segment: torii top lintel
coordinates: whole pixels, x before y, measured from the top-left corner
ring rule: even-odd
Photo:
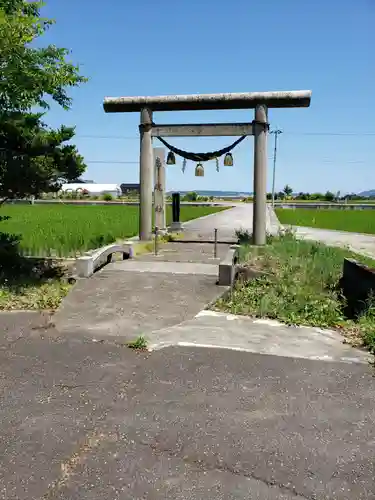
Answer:
[[[124,112],[138,112],[147,107],[153,111],[177,111],[200,110],[225,109],[249,109],[254,108],[259,104],[264,104],[270,108],[309,107],[312,93],[310,90],[294,91],[256,92],[234,93],[206,94],[180,95],[152,96],[142,96],[110,97],[105,98],[103,105],[105,112],[109,113]]]

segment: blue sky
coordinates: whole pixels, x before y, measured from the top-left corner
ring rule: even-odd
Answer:
[[[344,192],[375,188],[375,125],[374,121],[375,41],[375,0],[317,0],[310,2],[299,0],[233,0],[229,2],[209,0],[158,0],[111,0],[107,3],[96,0],[48,0],[43,14],[56,19],[56,24],[44,38],[44,42],[66,47],[72,51],[71,59],[81,66],[81,72],[90,79],[88,84],[72,91],[73,105],[69,113],[53,106],[46,121],[52,125],[76,125],[76,142],[88,165],[85,177],[100,182],[138,182],[138,114],[105,114],[101,105],[105,96],[147,95],[312,89],[311,108],[269,110],[271,128],[279,127],[284,132],[280,137],[277,164],[276,188],[281,189],[287,182],[297,191],[340,190]],[[234,152],[235,166],[223,168],[217,173],[213,162],[207,165],[204,178],[195,178],[192,162],[183,175],[179,165],[168,167],[167,184],[169,189],[183,190],[198,189],[252,191],[253,161],[253,141],[249,137]],[[223,111],[156,113],[153,119],[159,123],[249,121],[253,120],[253,110]],[[218,149],[232,142],[233,138],[170,138],[171,143],[183,149],[198,152]],[[269,141],[269,190],[271,185],[273,136]]]

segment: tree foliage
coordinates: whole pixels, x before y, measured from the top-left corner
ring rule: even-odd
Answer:
[[[85,166],[82,156],[79,155],[75,146],[70,144],[64,144],[74,136],[74,129],[63,126],[57,130],[51,130],[41,120],[42,114],[14,112],[9,114],[0,121],[0,187],[0,196],[4,201],[9,198],[20,198],[32,195],[37,195],[41,192],[57,191],[63,182],[75,179],[84,172]]]
[[[44,47],[35,47],[35,42],[54,24],[53,20],[41,17],[40,10],[43,5],[42,1],[12,0],[1,0],[0,7],[0,107],[1,111],[29,110],[31,106],[39,105],[43,108],[49,108],[47,97],[49,97],[67,110],[70,106],[71,100],[67,94],[66,89],[81,84],[87,80],[80,74],[77,66],[66,60],[69,54],[69,50],[51,45]]]
[[[23,0],[0,0],[0,195],[3,199],[21,197],[46,191],[58,190],[62,182],[72,180],[80,176],[85,171],[85,165],[75,146],[66,143],[74,137],[74,128],[63,126],[56,130],[48,128],[42,120],[43,114],[34,110],[39,109],[48,110],[50,101],[54,101],[65,109],[69,109],[71,102],[66,89],[82,84],[86,79],[79,74],[79,68],[67,60],[69,54],[68,50],[50,45],[43,47],[35,42],[54,24],[53,20],[41,17],[43,2]]]
[[[332,192],[328,190],[325,194],[324,197],[325,200],[331,202],[335,200],[336,198],[335,194]]]
[[[291,196],[293,192],[293,191],[292,187],[287,184],[284,188],[283,191],[284,192],[286,196]]]

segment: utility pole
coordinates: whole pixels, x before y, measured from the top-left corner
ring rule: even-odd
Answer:
[[[270,134],[274,134],[275,139],[274,142],[274,146],[273,167],[272,188],[272,207],[274,207],[275,199],[275,179],[276,169],[277,149],[277,144],[278,134],[282,134],[282,130],[278,129],[271,131]]]

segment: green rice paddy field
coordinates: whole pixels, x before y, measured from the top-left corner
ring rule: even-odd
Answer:
[[[285,225],[289,225],[338,230],[370,234],[375,234],[375,210],[346,210],[324,209],[318,209],[300,208],[298,209],[276,209],[275,211],[281,223]]]
[[[62,205],[10,205],[1,207],[0,216],[10,216],[9,220],[0,222],[0,232],[18,234],[21,238],[21,250],[24,255],[71,257],[90,249],[122,239],[134,236],[138,233],[138,218],[139,210],[137,206],[111,205],[84,206]],[[181,222],[186,221],[214,213],[225,209],[225,207],[193,206],[181,206]],[[171,207],[167,207],[167,222],[171,222]]]

